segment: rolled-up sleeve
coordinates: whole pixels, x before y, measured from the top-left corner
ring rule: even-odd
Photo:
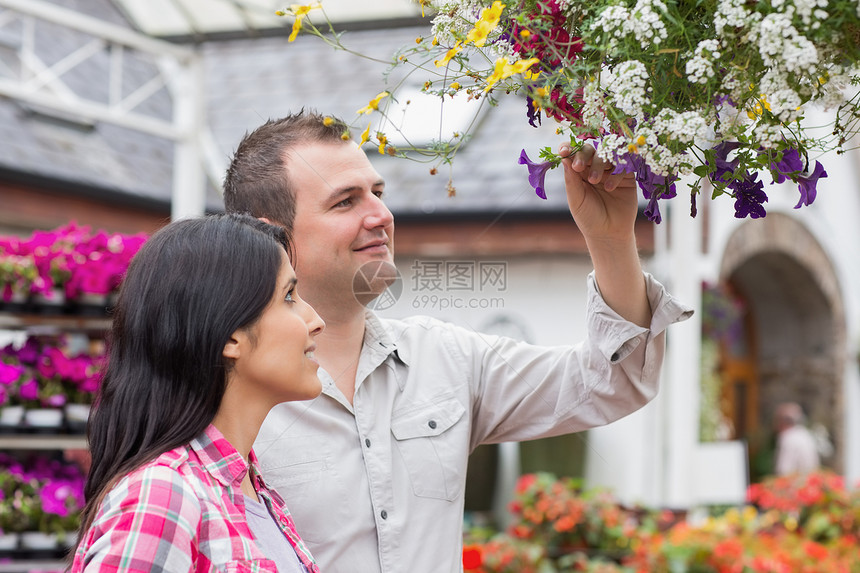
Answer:
[[[640,408],[655,396],[659,387],[659,375],[665,352],[665,331],[670,324],[684,320],[694,311],[670,295],[660,283],[646,273],[646,292],[653,312],[649,328],[644,328],[622,318],[603,301],[592,273],[588,278],[587,338],[576,346],[539,347],[504,338],[464,333],[458,344],[471,359],[471,370],[476,373],[473,381],[473,448],[477,443],[526,440],[580,431],[612,422]]]

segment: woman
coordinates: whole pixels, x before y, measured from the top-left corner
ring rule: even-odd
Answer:
[[[122,285],[110,335],[108,365],[87,431],[93,460],[86,488],[87,500],[72,571],[255,571],[289,573],[319,572],[300,538],[280,496],[265,485],[256,468],[252,444],[269,409],[279,402],[312,399],[321,393],[312,340],[325,326],[313,309],[296,295],[296,278],[288,258],[286,231],[248,216],[228,215],[174,222],[153,235],[134,258]]]

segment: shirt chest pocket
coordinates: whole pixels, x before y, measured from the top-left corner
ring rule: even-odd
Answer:
[[[454,500],[462,493],[468,452],[468,425],[464,422],[458,424],[464,416],[465,406],[455,398],[449,397],[422,404],[413,404],[396,409],[391,424],[391,430],[398,450],[408,471],[412,484],[413,492],[416,496],[450,500]]]

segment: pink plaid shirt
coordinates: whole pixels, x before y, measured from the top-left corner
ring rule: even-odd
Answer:
[[[250,453],[251,467],[214,426],[210,425],[203,434],[187,445],[165,453],[152,462],[126,476],[106,495],[92,525],[77,550],[71,570],[75,573],[86,571],[162,572],[278,572],[275,563],[264,555],[256,544],[246,520],[244,499],[240,485],[247,471],[251,471],[252,483],[309,573],[320,573],[313,558],[298,534],[293,521],[280,495],[267,487],[257,470],[255,453]]]

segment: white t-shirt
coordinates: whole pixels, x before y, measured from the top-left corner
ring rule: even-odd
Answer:
[[[811,473],[819,468],[820,462],[815,440],[810,431],[804,426],[796,425],[781,432],[778,437],[777,444],[775,471],[778,475],[799,474]]]

